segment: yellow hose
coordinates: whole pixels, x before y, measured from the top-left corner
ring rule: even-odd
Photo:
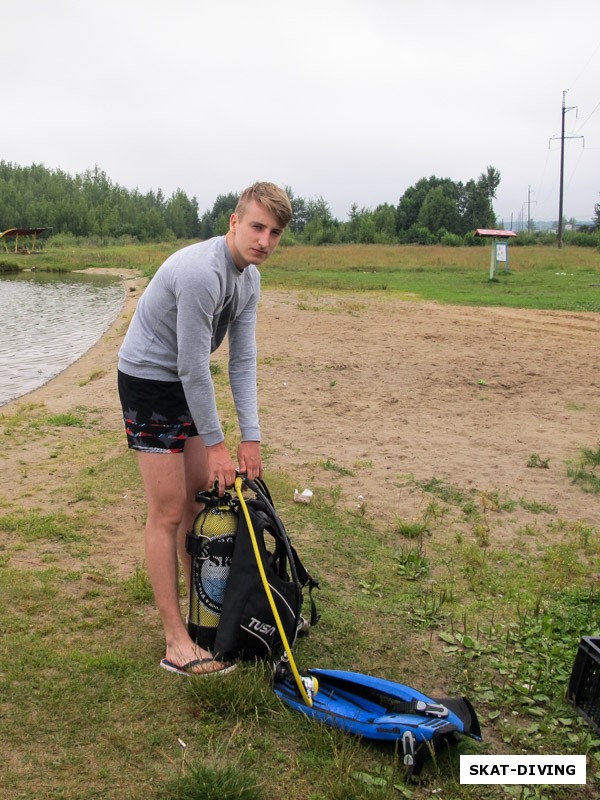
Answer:
[[[293,675],[301,696],[304,702],[308,707],[312,706],[312,700],[309,696],[305,688],[295,663],[292,652],[283,627],[268,581],[258,546],[255,533],[247,506],[242,492],[243,480],[239,475],[235,481],[235,488],[248,528],[257,564],[265,591],[287,656]]]

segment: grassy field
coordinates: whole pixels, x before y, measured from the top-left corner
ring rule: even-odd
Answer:
[[[460,786],[458,775],[459,753],[587,753],[588,787],[570,787],[568,796],[577,800],[597,797],[600,790],[600,738],[563,700],[573,661],[572,644],[582,635],[600,635],[600,600],[594,588],[600,566],[599,531],[576,521],[562,520],[565,544],[537,553],[535,570],[529,557],[536,535],[535,525],[522,531],[523,551],[488,547],[489,516],[509,514],[523,498],[489,495],[483,512],[472,488],[405,477],[425,499],[422,517],[383,531],[358,508],[350,513],[340,508],[334,491],[306,507],[278,499],[293,496],[294,475],[271,475],[268,482],[293,541],[302,541],[301,557],[323,584],[316,599],[324,616],[312,635],[298,644],[296,655],[301,666],[337,667],[350,663],[368,673],[375,662],[382,677],[392,677],[399,652],[411,649],[421,656],[404,679],[410,685],[443,685],[471,699],[487,728],[483,745],[464,739],[436,754],[426,753],[421,783],[404,783],[404,766],[393,748],[368,744],[307,721],[282,706],[271,691],[268,670],[247,666],[221,680],[179,680],[155,668],[161,654],[159,625],[143,563],[124,579],[103,563],[96,533],[107,528],[107,515],[124,513],[123,486],[141,496],[134,458],[122,449],[121,430],[102,431],[93,408],[74,407],[67,415],[51,416],[43,405],[26,402],[0,417],[4,455],[26,438],[40,447],[39,465],[22,462],[0,494],[0,688],[2,797],[8,800],[50,799],[157,800],[389,800],[399,798],[450,800],[561,799],[565,787]],[[262,270],[265,291],[272,287],[309,287],[317,291],[384,291],[438,302],[598,311],[600,253],[584,249],[513,248],[510,272],[489,283],[489,248],[353,247],[281,249]],[[83,249],[1,261],[40,268],[135,267],[151,275],[174,244]],[[582,500],[597,499],[600,453],[591,447],[581,463]],[[458,521],[473,533],[469,542],[457,535],[450,549],[439,534]],[[61,483],[48,497],[43,474],[59,469]],[[215,374],[217,393],[226,398],[225,377]],[[338,470],[334,458],[324,468]],[[531,515],[545,511],[531,504]],[[75,432],[80,446],[70,447]]]
[[[298,246],[280,248],[261,269],[264,287],[297,288],[321,291],[381,291],[452,304],[589,311],[600,311],[600,253],[594,248],[565,247],[561,249],[541,246],[509,247],[509,272],[500,267],[490,282],[490,250],[488,246],[455,248],[432,246],[341,245],[320,247]],[[57,270],[97,267],[138,268],[150,277],[166,256],[185,243],[168,242],[159,244],[98,246],[87,244],[54,248],[50,243],[44,252],[30,256],[0,255],[0,268],[31,268]]]
[[[423,299],[455,304],[592,311],[600,311],[600,253],[590,249],[553,249],[545,247],[509,248],[509,272],[503,267],[495,272],[494,280],[490,281],[490,253],[488,247],[456,248],[406,246],[402,247],[356,246],[317,248],[297,247],[280,249],[262,270],[265,286],[292,286],[320,290],[381,291],[399,293]]]

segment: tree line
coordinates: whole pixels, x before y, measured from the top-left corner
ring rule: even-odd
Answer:
[[[0,231],[13,227],[51,227],[54,233],[65,233],[80,237],[132,237],[142,241],[159,241],[171,238],[196,238],[200,234],[198,206],[196,199],[190,199],[179,189],[167,199],[160,189],[143,194],[137,190],[130,191],[112,182],[105,172],[97,168],[72,176],[60,170],[50,170],[40,164],[23,167],[0,161]]]
[[[204,239],[226,232],[238,199],[235,193],[218,195],[211,208],[200,214],[196,197],[189,198],[180,188],[167,198],[160,189],[143,193],[137,189],[129,190],[115,183],[98,167],[74,176],[36,164],[25,167],[0,160],[0,232],[11,227],[52,227],[53,233],[85,237],[115,238],[128,237],[141,241],[157,241],[173,239]],[[291,187],[286,187],[295,213],[284,240],[287,244],[379,243],[386,244],[405,243],[458,245],[472,242],[474,229],[497,227],[493,204],[500,181],[500,173],[491,165],[480,176],[464,183],[434,176],[421,179],[404,191],[397,205],[385,203],[373,208],[361,208],[355,203],[350,207],[347,220],[341,221],[335,218],[327,201],[321,197],[307,199],[296,195]]]
[[[54,233],[70,234],[79,237],[131,237],[142,241],[205,238],[226,232],[238,198],[236,193],[219,195],[211,208],[200,214],[197,200],[179,189],[167,198],[160,189],[143,193],[137,189],[129,190],[115,183],[98,167],[73,176],[61,170],[51,170],[39,164],[24,167],[0,160],[0,231],[13,227],[51,227]],[[441,241],[449,236],[461,237],[478,227],[491,227],[495,222],[492,203],[501,176],[492,166],[480,177],[465,184],[435,177],[423,178],[403,193],[397,206],[386,203],[371,209],[351,205],[347,221],[342,222],[335,218],[328,203],[322,197],[308,199],[297,196],[290,187],[286,187],[292,203],[294,215],[286,236],[288,240],[316,244],[344,242],[380,243]]]
[[[289,234],[294,240],[309,244],[358,243],[415,243],[428,244],[438,242],[461,245],[465,236],[471,235],[476,228],[491,228],[496,224],[493,203],[500,180],[500,174],[495,168],[489,167],[477,180],[470,180],[465,184],[435,177],[423,178],[403,193],[397,206],[388,203],[379,205],[374,209],[360,208],[355,203],[350,208],[347,221],[341,222],[334,217],[327,201],[322,198],[308,199],[297,196],[290,187],[286,187],[293,209],[293,216],[289,228]],[[237,194],[220,195],[211,209],[201,217],[201,233],[204,238],[227,231],[229,216],[237,201]]]

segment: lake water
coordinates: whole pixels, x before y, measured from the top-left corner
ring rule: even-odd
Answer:
[[[92,345],[96,343],[116,318],[124,302],[124,290],[121,281],[112,277],[71,273],[58,275],[47,273],[21,272],[0,275],[0,406],[37,388],[54,377],[84,354]]]

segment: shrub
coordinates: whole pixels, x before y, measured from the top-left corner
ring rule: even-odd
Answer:
[[[440,239],[440,243],[444,246],[459,247],[464,245],[464,239],[456,234],[445,231]]]

